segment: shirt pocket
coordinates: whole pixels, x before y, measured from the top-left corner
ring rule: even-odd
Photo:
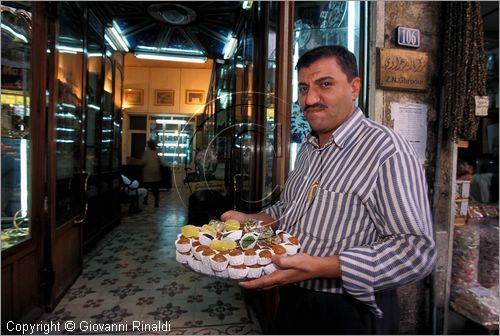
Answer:
[[[317,186],[315,193],[310,200],[311,203],[305,223],[305,232],[316,241],[320,241],[329,246],[350,237],[360,234],[363,228],[367,224],[368,214],[360,198],[357,194],[332,191]]]

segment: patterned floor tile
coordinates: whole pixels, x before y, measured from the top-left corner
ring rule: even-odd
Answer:
[[[69,290],[53,312],[43,316],[42,320],[48,322],[73,321],[77,327],[72,334],[169,334],[173,335],[196,334],[261,334],[260,327],[251,310],[245,304],[242,290],[235,281],[220,279],[199,274],[176,262],[174,244],[181,226],[187,224],[187,190],[161,192],[160,208],[145,206],[142,212],[133,215],[123,211],[122,224],[107,235],[88,253],[84,257],[84,266],[81,275]],[[103,330],[86,330],[85,322],[103,325],[111,323],[127,326],[126,331],[111,332]],[[144,324],[169,323],[170,331],[166,332],[153,330],[139,331],[132,328],[134,322]],[[83,329],[78,327],[82,323]]]

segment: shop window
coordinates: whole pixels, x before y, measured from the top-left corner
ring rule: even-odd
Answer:
[[[295,67],[299,57],[307,51],[319,46],[335,44],[341,45],[349,49],[357,58],[359,67],[361,45],[363,41],[360,40],[362,7],[361,2],[353,1],[308,1],[306,2],[295,2],[293,46],[293,66]],[[298,98],[297,83],[297,72],[293,69],[292,93],[292,111],[290,128],[291,132],[290,157],[290,170],[293,170],[299,145],[305,138],[310,131],[310,128],[300,109]]]
[[[31,37],[32,31],[31,14],[30,12],[1,5],[2,32],[1,41],[1,112],[2,116],[1,127],[1,169],[2,173],[1,182],[1,247],[2,251],[26,240],[30,237],[29,218],[29,176],[31,168],[30,155],[31,151],[30,130],[30,99]]]

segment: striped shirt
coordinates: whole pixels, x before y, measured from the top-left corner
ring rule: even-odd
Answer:
[[[388,128],[366,118],[358,108],[341,126],[334,131],[328,143],[320,148],[316,137],[309,135],[301,146],[297,156],[296,168],[290,173],[279,201],[264,211],[279,221],[281,228],[296,236],[301,243],[301,251],[312,256],[327,256],[340,255],[341,274],[339,278],[302,280],[298,285],[312,290],[339,293],[345,291],[366,304],[375,315],[381,317],[382,312],[375,303],[374,292],[397,287],[421,279],[431,271],[435,260],[435,245],[424,171],[413,148],[404,138]]]

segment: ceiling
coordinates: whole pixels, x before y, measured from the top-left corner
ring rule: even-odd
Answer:
[[[235,30],[245,11],[242,6],[242,1],[182,1],[178,2],[166,1],[161,2],[153,1],[98,1],[89,3],[90,7],[110,21],[114,20],[129,43],[131,52],[141,51],[166,52],[181,54],[187,54],[202,55],[212,59],[222,59],[224,47]]]

